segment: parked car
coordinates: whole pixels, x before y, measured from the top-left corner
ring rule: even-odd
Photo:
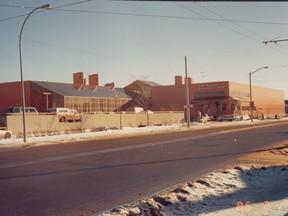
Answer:
[[[58,118],[60,122],[71,122],[75,121],[77,122],[81,121],[81,116],[77,111],[76,109],[60,108],[49,108],[47,111],[47,113],[51,114],[55,114],[58,115]]]
[[[22,113],[23,109],[23,107],[10,107],[6,109],[6,113]],[[36,108],[32,107],[25,107],[25,113],[38,114],[38,110],[37,112]]]
[[[202,118],[200,120],[201,123],[205,123],[209,121],[213,121],[214,119],[214,117],[212,116],[204,115],[206,116],[202,116]]]
[[[8,139],[11,138],[12,134],[12,132],[5,129],[7,128],[4,127],[0,127],[0,138]]]
[[[221,122],[224,121],[231,121],[231,122],[236,120],[240,120],[242,118],[240,116],[234,115],[224,115],[217,117],[217,121]]]

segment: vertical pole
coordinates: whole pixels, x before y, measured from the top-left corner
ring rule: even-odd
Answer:
[[[25,91],[23,75],[22,59],[21,38],[24,25],[28,17],[27,17],[25,21],[22,26],[19,37],[19,52],[20,70],[21,87],[21,91],[22,107],[22,112],[23,130],[23,142],[26,143],[26,119],[25,102]]]
[[[23,74],[22,57],[22,50],[21,46],[22,40],[21,42],[22,36],[22,35],[25,24],[30,16],[33,12],[39,9],[46,9],[44,10],[50,9],[51,5],[50,4],[46,4],[39,7],[38,7],[32,10],[26,17],[21,27],[20,33],[19,36],[19,53],[20,71],[21,83],[21,87],[22,95],[21,93],[22,99],[22,107],[23,125],[23,142],[26,143],[26,121],[25,100],[25,92]]]
[[[189,93],[189,86],[187,74],[187,58],[185,55],[185,72],[186,88],[186,111],[187,125],[188,129],[190,126],[190,108]]]
[[[250,71],[249,73],[249,81],[250,95],[250,118],[252,123],[253,121],[253,105],[252,102],[253,104],[252,95],[252,90],[251,77],[252,73]]]
[[[46,94],[46,112],[48,109],[48,94]]]

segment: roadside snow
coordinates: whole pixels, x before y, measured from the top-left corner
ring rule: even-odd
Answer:
[[[48,135],[42,136],[29,136],[28,135],[26,144],[45,144],[61,142],[67,142],[71,141],[80,140],[91,139],[96,138],[113,137],[121,135],[125,135],[141,133],[145,133],[161,131],[168,130],[173,130],[182,128],[184,126],[178,125],[172,125],[168,126],[153,126],[149,127],[131,128],[129,127],[121,129],[123,130],[117,129],[109,129],[101,131],[96,131],[92,132],[91,130],[86,130],[85,132],[79,133],[81,132],[75,133],[65,133],[56,135],[46,136]],[[3,147],[7,146],[11,147],[16,146],[14,145],[19,146],[19,144],[23,144],[23,138],[17,138],[13,134],[11,139],[4,139],[0,140],[0,147],[2,146]]]
[[[139,201],[129,205],[116,208],[110,212],[102,213],[101,216],[116,216],[114,215],[131,216],[143,215],[148,216],[170,216],[189,215],[222,216],[241,215],[262,216],[266,215],[281,216],[287,215],[288,211],[288,167],[275,167],[271,168],[263,167],[257,168],[253,166],[249,168],[239,166],[232,169],[220,172],[216,172],[198,180],[184,184],[178,187]]]
[[[28,135],[27,137],[26,144],[23,143],[23,138],[18,138],[14,135],[9,139],[0,139],[0,147],[18,147],[22,145],[33,144],[41,145],[44,144],[50,144],[60,142],[66,142],[78,140],[83,140],[87,139],[111,137],[126,135],[149,133],[153,133],[163,131],[168,131],[184,129],[188,127],[184,124],[185,125],[176,125],[156,126],[140,127],[136,128],[126,127],[120,130],[121,129],[114,128],[102,131],[96,131],[92,132],[91,130],[87,130],[81,133],[79,132],[64,133],[55,135],[50,135],[44,134],[40,136],[36,136]],[[210,127],[217,127],[230,125],[241,124],[252,124],[248,119],[244,121],[224,122],[211,122],[203,123],[191,122],[191,129],[198,129]],[[263,122],[270,121],[274,121],[274,119],[264,121],[254,120],[253,124],[257,124]],[[277,120],[287,120],[286,118]]]

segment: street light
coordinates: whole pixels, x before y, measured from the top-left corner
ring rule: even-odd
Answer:
[[[187,74],[187,58],[185,55],[185,72],[186,88],[186,113],[187,123],[187,127],[190,128],[190,108],[189,93],[189,86]]]
[[[23,124],[23,138],[24,144],[26,141],[26,128],[25,111],[25,98],[24,83],[23,78],[22,61],[21,44],[22,34],[24,26],[26,22],[30,16],[33,12],[39,9],[43,9],[47,10],[51,8],[51,6],[50,4],[46,4],[32,10],[27,16],[24,21],[21,28],[19,36],[19,49],[20,65],[20,69],[21,83],[22,101],[22,106]]]
[[[250,117],[252,123],[253,121],[253,111],[254,103],[252,99],[252,91],[251,78],[252,74],[256,73],[257,72],[262,69],[266,69],[269,67],[262,67],[252,72],[249,72],[249,79],[250,95],[250,105],[249,103],[250,109]]]

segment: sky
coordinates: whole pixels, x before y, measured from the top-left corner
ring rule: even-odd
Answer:
[[[288,41],[284,41],[265,45],[264,41],[288,39],[288,2],[170,2],[161,1],[157,2],[131,1],[92,0],[0,0],[0,55],[1,77],[0,82],[12,82],[20,80],[19,41],[19,35],[21,27],[27,15],[35,8],[48,3],[52,5],[51,10],[37,10],[30,16],[25,25],[22,36],[22,55],[24,80],[28,80],[72,83],[73,79],[72,73],[83,71],[87,79],[89,74],[99,73],[100,86],[113,81],[117,87],[123,87],[138,79],[153,81],[163,85],[174,85],[174,76],[179,75],[185,76],[185,56],[187,56],[187,73],[195,83],[221,81],[229,81],[249,84],[249,73],[257,70],[262,67],[270,67],[258,71],[252,75],[252,84],[282,90],[288,100]]]

